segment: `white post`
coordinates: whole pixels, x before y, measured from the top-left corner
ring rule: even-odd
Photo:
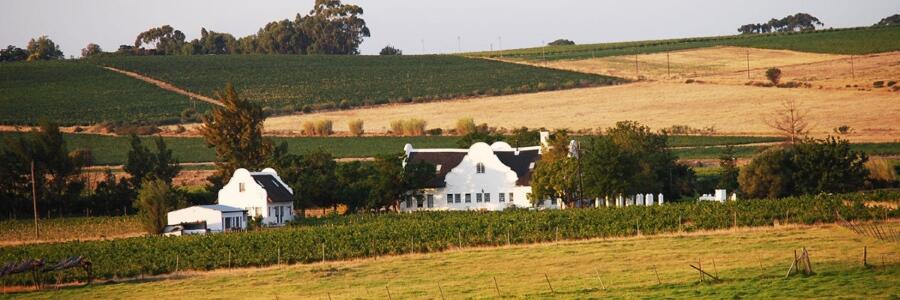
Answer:
[[[662,193],[659,193],[658,196],[658,201],[660,205],[664,204],[664,197]]]
[[[646,205],[650,206],[654,205],[654,198],[652,193],[649,193],[645,195],[645,201]]]
[[[641,206],[645,205],[644,201],[644,197],[642,193],[641,195],[640,193],[635,196],[636,204],[636,205]]]

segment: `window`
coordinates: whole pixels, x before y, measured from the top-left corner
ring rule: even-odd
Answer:
[[[485,173],[485,167],[483,163],[477,163],[476,166],[476,173],[483,174],[481,173]]]
[[[447,194],[446,196],[446,200],[448,205],[453,203],[454,199],[453,194]]]
[[[457,193],[456,195],[455,193],[455,202],[457,203],[461,203],[461,194]]]
[[[484,193],[484,202],[490,202],[490,193]]]
[[[442,166],[441,164],[437,164],[435,167],[435,170],[436,174],[439,174],[441,170]]]
[[[514,195],[513,193],[509,193],[508,196],[509,202],[513,202],[514,200]]]
[[[482,202],[482,193],[476,193],[476,202]]]
[[[505,195],[506,194],[502,193],[497,194],[499,195],[499,202],[505,202]]]
[[[244,192],[245,190],[245,183],[239,183],[239,192]]]
[[[411,208],[412,206],[412,199],[408,199],[406,202],[406,206],[407,208]]]
[[[434,205],[434,197],[432,194],[428,194],[426,197],[427,206],[428,208],[432,208]]]
[[[416,202],[416,206],[419,208],[422,208],[424,204],[421,198],[415,197],[414,200]],[[428,196],[430,196],[429,194]]]
[[[467,203],[471,203],[471,195],[470,193],[466,193],[465,196],[465,202]]]

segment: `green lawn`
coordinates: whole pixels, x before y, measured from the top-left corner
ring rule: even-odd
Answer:
[[[781,227],[656,236],[485,248],[469,248],[429,254],[417,254],[357,260],[206,272],[190,272],[175,278],[68,288],[31,293],[6,294],[0,297],[35,299],[162,299],[179,298],[202,299],[230,298],[255,299],[302,298],[306,299],[519,298],[569,299],[576,298],[896,298],[900,293],[899,244],[857,235],[846,229],[833,225],[821,225],[812,227]],[[815,275],[784,277],[795,251],[803,247],[809,250]],[[718,274],[722,283],[700,283],[698,273],[688,266],[699,260],[708,273]],[[864,246],[868,247],[868,260],[875,267],[863,268],[861,260]]]
[[[346,99],[352,106],[416,100],[445,99],[482,94],[501,94],[529,92],[553,88],[571,88],[580,85],[602,85],[618,83],[624,80],[603,76],[447,55],[407,56],[363,56],[231,55],[205,56],[104,57],[93,61],[99,64],[107,65],[148,75],[194,92],[207,95],[223,88],[227,82],[232,82],[242,97],[259,102],[264,106],[277,111],[300,110],[303,105],[324,104],[337,104]]]
[[[302,153],[319,148],[325,149],[336,157],[370,157],[381,154],[400,153],[407,142],[418,148],[437,148],[456,147],[457,136],[435,136],[433,137],[272,137],[276,143],[287,142],[291,153]],[[96,164],[101,165],[123,164],[130,149],[130,138],[89,134],[64,134],[69,151],[77,149],[91,149],[94,155]],[[202,138],[166,137],[167,146],[172,149],[177,159],[182,162],[208,162],[216,160],[214,151],[206,146]],[[677,147],[770,142],[781,140],[776,137],[734,137],[724,136],[720,137],[700,136],[672,136],[669,144]],[[0,140],[17,135],[19,133],[0,132]],[[154,145],[150,137],[144,137],[144,143],[153,149]],[[718,155],[719,148],[711,148],[707,152],[714,157]]]
[[[758,35],[738,35],[659,40],[576,45],[564,46],[550,46],[507,50],[503,51],[470,53],[471,56],[500,57],[498,56],[535,60],[586,59],[586,58],[641,54],[717,46],[734,46],[802,51],[807,52],[843,54],[865,54],[900,50],[900,26],[871,28],[867,27],[814,31],[805,33],[781,33]]]
[[[0,124],[35,124],[42,118],[68,125],[75,124],[89,124],[109,120],[128,120],[170,123],[179,121],[181,112],[189,107],[202,111],[208,109],[208,105],[190,100],[186,97],[163,90],[150,84],[103,69],[94,64],[75,61],[40,61],[36,62],[0,63]]]

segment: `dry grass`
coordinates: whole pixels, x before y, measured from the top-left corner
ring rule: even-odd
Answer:
[[[761,298],[796,298],[841,297],[886,298],[897,293],[897,245],[858,235],[835,225],[819,226],[788,226],[730,230],[713,232],[527,245],[491,248],[472,248],[425,254],[415,254],[369,259],[301,265],[185,273],[170,279],[160,278],[141,283],[108,284],[85,288],[72,288],[19,295],[31,298],[222,298],[386,299],[431,298],[463,299],[496,297],[498,288],[505,298],[730,298],[750,295]],[[808,247],[817,275],[783,278],[794,249]],[[721,275],[725,282],[713,284],[697,284],[697,273],[687,266],[695,263],[702,258],[704,270]],[[877,266],[869,269],[861,267],[862,246],[868,246],[869,263]],[[549,292],[547,278],[552,282],[554,293]]]
[[[514,127],[587,129],[608,127],[621,120],[635,120],[655,128],[665,128],[675,124],[683,124],[698,128],[713,126],[721,133],[763,135],[776,134],[762,120],[779,107],[784,99],[797,99],[808,109],[813,135],[824,136],[840,125],[848,125],[855,129],[855,133],[846,136],[854,141],[895,141],[900,139],[900,93],[881,93],[858,91],[823,91],[815,89],[787,89],[752,87],[740,85],[691,84],[664,82],[645,82],[618,86],[591,88],[432,103],[397,105],[305,115],[286,116],[269,118],[265,125],[267,130],[285,130],[305,120],[324,118],[336,120],[336,124],[346,124],[348,120],[364,119],[367,132],[385,132],[390,120],[406,119],[425,115],[430,127],[455,128],[457,120],[464,117],[470,117],[497,127]],[[334,129],[346,132],[346,127]]]

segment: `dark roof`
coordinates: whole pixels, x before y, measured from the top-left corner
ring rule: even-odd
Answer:
[[[441,167],[436,176],[431,180],[426,183],[426,188],[438,188],[446,186],[445,177],[451,170],[457,166],[468,153],[464,152],[446,151],[448,152],[410,152],[407,163],[414,163],[423,161]],[[514,150],[510,151],[494,151],[494,154],[500,159],[502,163],[510,167],[518,175],[517,185],[522,186],[530,185],[532,170],[530,164],[540,159],[539,149],[532,150],[520,150],[517,155]]]
[[[292,192],[271,174],[253,174],[252,177],[261,187],[267,191],[268,197],[267,201],[270,203],[293,202]]]
[[[531,164],[537,162],[540,158],[539,149],[534,149],[532,150],[527,150],[519,151],[517,155],[514,151],[495,151],[494,154],[500,159],[502,163],[506,165],[516,172],[518,179],[515,183],[519,186],[526,186],[530,185],[531,177],[533,170]]]
[[[452,169],[456,167],[467,154],[466,152],[410,152],[407,163],[412,163],[425,162],[436,166],[440,165],[440,170],[437,171],[437,175],[432,179],[425,183],[425,187],[430,188],[446,187],[445,177]]]

